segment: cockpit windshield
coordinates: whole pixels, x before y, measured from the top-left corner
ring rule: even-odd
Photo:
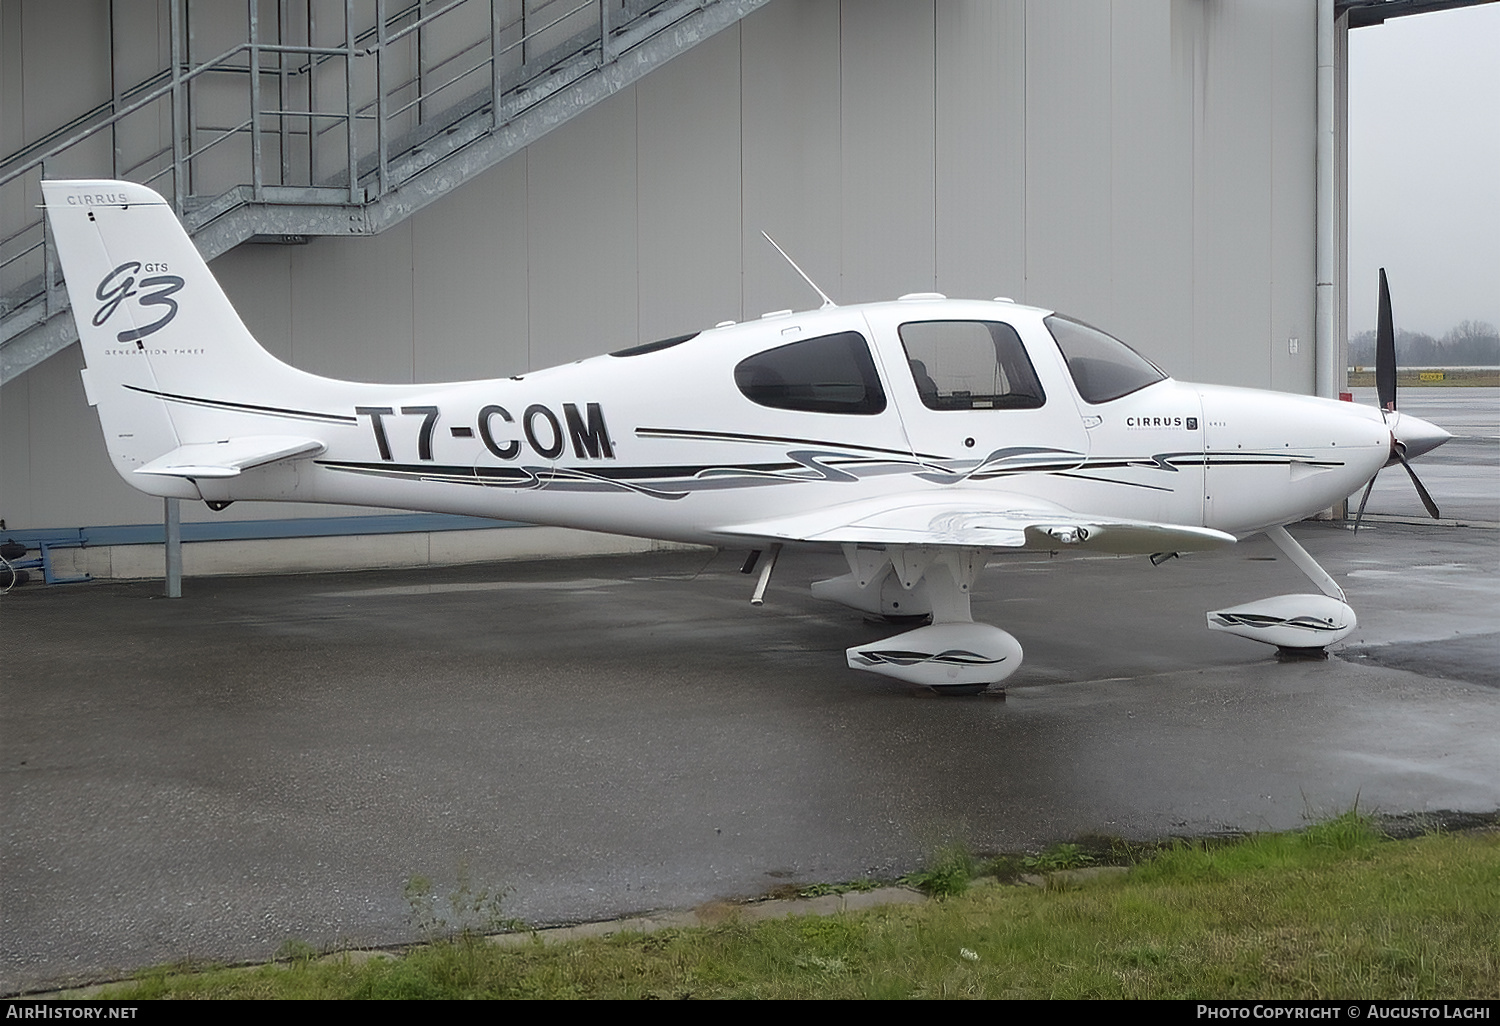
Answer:
[[[1070,373],[1081,397],[1090,404],[1098,404],[1114,400],[1165,379],[1167,375],[1124,343],[1102,331],[1087,324],[1058,315],[1045,317],[1045,322],[1064,355]]]

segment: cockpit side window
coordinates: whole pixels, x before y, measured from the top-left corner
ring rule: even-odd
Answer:
[[[886,408],[886,398],[865,338],[859,332],[846,332],[798,341],[747,357],[734,368],[735,384],[750,401],[771,408],[808,412],[871,415],[881,413]]]
[[[1019,336],[1011,325],[999,322],[963,321],[929,321],[903,323],[898,330],[922,404],[933,410],[1032,409],[1043,407],[1046,397]]]
[[[1045,322],[1063,353],[1072,377],[1081,397],[1090,404],[1098,404],[1117,399],[1164,379],[1168,376],[1124,343],[1102,331],[1087,324],[1057,315],[1045,317]]]

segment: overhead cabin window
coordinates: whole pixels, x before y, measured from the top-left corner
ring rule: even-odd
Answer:
[[[638,345],[610,353],[609,355],[616,357],[630,357],[658,351],[676,346],[695,338],[699,333],[693,332]]]
[[[1046,317],[1045,322],[1063,353],[1071,375],[1081,397],[1092,405],[1119,398],[1162,380],[1167,377],[1160,369],[1119,340],[1092,326],[1057,315]]]
[[[866,339],[855,331],[797,341],[743,359],[735,368],[735,383],[743,394],[753,402],[771,408],[809,412],[872,415],[884,411],[886,400]]]
[[[898,328],[911,372],[923,404],[932,410],[1027,409],[1041,408],[1046,397],[1019,336],[1012,326],[999,322],[963,321],[929,321],[904,323]]]

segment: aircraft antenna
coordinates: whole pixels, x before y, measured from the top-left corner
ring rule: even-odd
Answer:
[[[763,230],[762,235],[823,300],[822,309],[838,306],[776,242]]]

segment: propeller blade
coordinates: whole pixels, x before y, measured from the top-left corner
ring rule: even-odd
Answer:
[[[1394,332],[1389,292],[1385,269],[1381,268],[1379,274],[1379,301],[1377,323],[1376,356],[1376,383],[1379,406],[1384,411],[1394,411],[1396,407],[1396,366]]]
[[[1376,475],[1372,476],[1363,494],[1357,513],[1352,533],[1357,534],[1365,509],[1376,479],[1378,476],[1378,470]]]
[[[1424,506],[1431,517],[1435,519],[1440,519],[1439,509],[1422,483],[1402,452],[1398,448],[1396,455],[1412,481]]]

